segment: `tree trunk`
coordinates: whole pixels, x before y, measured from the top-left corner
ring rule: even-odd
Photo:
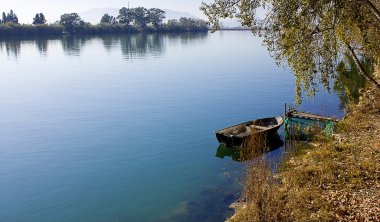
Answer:
[[[369,0],[363,0],[375,15],[380,22],[380,12],[373,3]]]
[[[368,74],[365,70],[363,66],[360,62],[352,47],[347,43],[346,44],[346,45],[349,50],[351,55],[354,60],[356,65],[358,66],[360,72],[359,73],[370,82],[373,83],[380,91],[380,84]]]

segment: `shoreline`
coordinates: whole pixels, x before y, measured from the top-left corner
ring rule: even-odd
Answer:
[[[380,91],[372,87],[367,89],[363,92],[358,104],[350,104],[348,111],[344,118],[338,123],[336,132],[331,139],[323,138],[318,141],[307,144],[296,144],[285,159],[280,163],[281,166],[277,174],[273,174],[267,169],[262,169],[260,165],[256,165],[256,172],[264,172],[262,176],[253,176],[248,172],[244,189],[246,193],[239,201],[229,206],[235,210],[235,214],[226,221],[230,222],[241,221],[347,221],[355,220],[364,221],[376,221],[380,219]],[[374,78],[380,79],[380,69],[378,68]]]
[[[65,31],[64,27],[55,25],[42,25],[38,26],[28,25],[20,25],[4,26],[0,25],[0,38],[19,37],[50,37],[73,36],[87,35],[92,36],[101,35],[124,34],[139,34],[143,33],[150,34],[160,34],[183,33],[205,33],[209,32],[209,29],[179,29],[173,30],[164,28],[156,29],[151,28],[143,29],[139,29],[134,27],[124,26],[112,26],[92,25],[85,29],[79,30],[75,32],[71,33]]]
[[[206,33],[213,32],[213,30],[209,28],[198,28],[198,27],[191,29],[186,28],[172,29],[165,27],[161,27],[157,29],[150,27],[143,29],[131,26],[113,25],[92,25],[86,28],[73,33],[66,32],[63,26],[55,25],[51,24],[47,25],[40,25],[18,24],[12,24],[9,26],[0,25],[0,39],[3,39],[17,37],[21,38],[44,37],[52,37],[75,36],[93,36],[114,35],[137,34],[171,34],[194,33]],[[243,28],[222,28],[216,32],[223,31],[244,31],[242,32],[250,31],[251,33],[251,29]]]

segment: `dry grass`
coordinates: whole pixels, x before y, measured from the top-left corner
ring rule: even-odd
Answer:
[[[243,182],[244,191],[239,203],[235,204],[239,209],[234,217],[229,220],[234,221],[272,221],[279,220],[281,216],[272,213],[277,212],[281,209],[281,205],[275,205],[270,201],[275,198],[280,199],[276,195],[281,193],[275,191],[276,187],[275,185],[277,180],[274,176],[271,165],[261,156],[267,149],[268,145],[264,135],[255,135],[248,140],[244,148],[241,152],[241,159],[252,159],[251,161],[247,161],[247,173],[244,181]],[[276,207],[278,210],[272,210]]]
[[[350,111],[346,118],[337,125],[337,132],[332,140],[324,139],[311,144],[301,143],[294,144],[282,161],[277,174],[273,175],[271,165],[264,158],[257,158],[247,164],[247,175],[244,182],[244,190],[240,203],[235,204],[236,214],[228,221],[380,221],[380,92],[370,89],[365,91],[358,105],[350,105]]]

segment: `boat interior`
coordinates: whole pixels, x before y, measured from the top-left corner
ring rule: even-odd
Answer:
[[[225,135],[226,136],[246,136],[252,133],[252,132],[256,132],[258,133],[263,131],[268,130],[282,124],[283,121],[281,117],[273,117],[271,118],[267,118],[250,121],[237,125],[220,130],[219,133],[221,133]]]

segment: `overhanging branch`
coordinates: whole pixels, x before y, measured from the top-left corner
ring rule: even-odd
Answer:
[[[375,15],[378,20],[380,21],[380,13],[379,9],[377,9],[375,5],[369,0],[363,0],[363,1],[371,10]]]
[[[359,73],[370,82],[373,83],[380,91],[380,84],[368,74],[365,70],[363,66],[360,62],[356,54],[355,53],[354,49],[347,43],[346,42],[346,46],[349,50],[351,55],[355,62],[355,63],[358,67],[360,71]]]

